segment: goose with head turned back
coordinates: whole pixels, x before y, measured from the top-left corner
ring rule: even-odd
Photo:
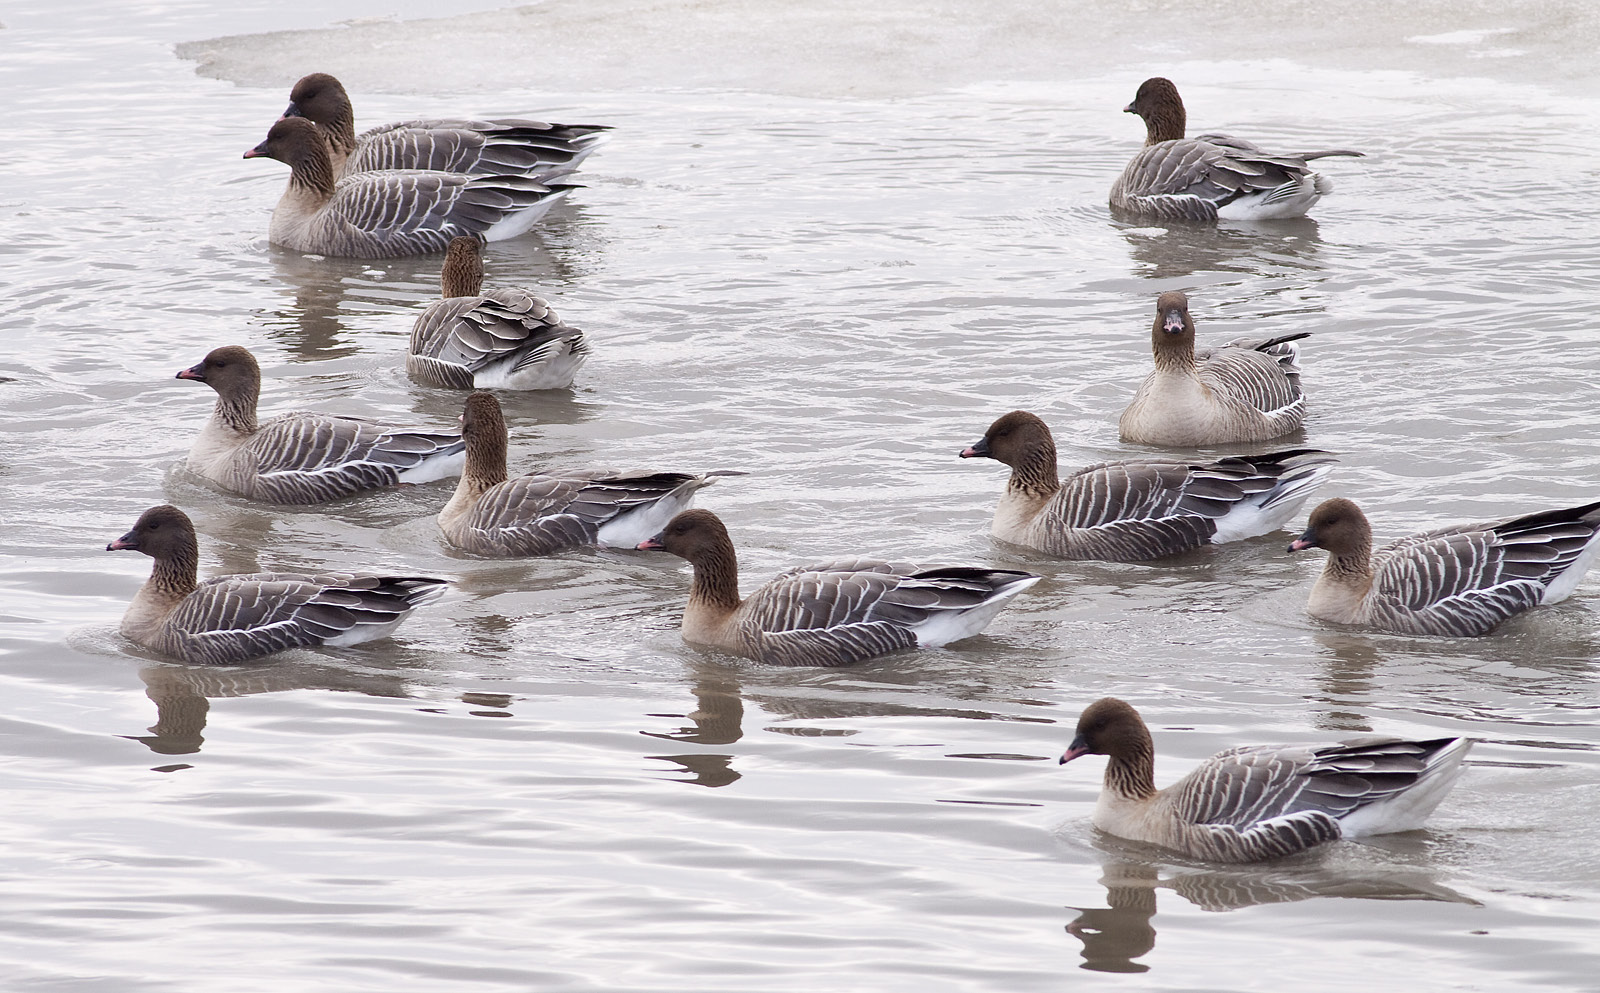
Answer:
[[[1264,534],[1282,527],[1321,482],[1337,459],[1324,451],[1294,450],[1201,463],[1154,457],[1096,464],[1074,471],[1063,481],[1059,478],[1055,445],[1048,425],[1031,413],[1016,410],[997,419],[979,441],[960,452],[962,458],[991,457],[1013,469],[991,527],[994,537],[1063,558],[1138,561],[1175,554],[1210,543],[1221,543]]]
[[[546,184],[526,176],[480,175],[423,170],[367,171],[336,180],[328,138],[315,124],[303,118],[283,118],[273,125],[264,141],[243,155],[247,158],[270,157],[291,166],[290,180],[272,215],[268,237],[272,243],[301,252],[339,257],[388,258],[443,250],[453,236],[468,235],[495,242],[525,234],[549,208],[574,187],[559,183]]]
[[[176,378],[205,383],[218,394],[213,413],[187,457],[190,470],[231,491],[252,499],[285,504],[315,504],[398,483],[421,483],[457,475],[466,457],[460,435],[391,429],[365,419],[305,412],[286,413],[263,423],[257,417],[261,370],[254,356],[242,346],[225,346],[212,350],[200,363],[178,372]]]
[[[976,567],[945,567],[921,570],[905,564],[866,559],[840,560],[790,569],[745,598],[739,597],[736,552],[724,524],[716,515],[704,510],[687,510],[674,517],[658,535],[639,544],[638,548],[663,550],[687,559],[693,567],[693,583],[681,626],[684,640],[772,664],[796,666],[833,666],[849,664],[905,648],[939,646],[978,634],[1010,599],[1041,578],[1024,572]]]
[[[523,175],[547,181],[571,173],[597,146],[608,126],[556,124],[524,119],[471,119],[411,120],[383,125],[356,136],[352,104],[340,80],[326,73],[311,73],[295,83],[284,117],[303,117],[319,125],[329,136],[335,175],[342,177],[361,172],[409,169],[433,170],[474,175]]]
[[[1154,749],[1149,730],[1136,710],[1122,700],[1106,697],[1090,705],[1079,718],[1074,739],[1060,760],[1063,764],[1090,753],[1108,756],[1103,787],[1092,820],[1097,828],[1122,838],[1156,845],[1207,861],[1242,863],[1293,855],[1335,839],[1418,830],[1459,778],[1471,739],[1451,738],[1417,741],[1376,736],[1334,744],[1241,746],[1217,753],[1171,786],[1157,791],[1154,782]]]
[[[175,507],[164,505],[145,510],[132,530],[107,545],[107,550],[136,550],[155,559],[152,572],[124,615],[120,630],[126,637],[173,660],[210,664],[242,662],[294,647],[352,645],[388,636],[414,608],[439,598],[447,584],[440,579],[331,573],[327,574],[266,573],[198,580],[198,541],[190,518]]]
[[[1356,151],[1334,150],[1279,155],[1270,154],[1249,141],[1222,134],[1207,134],[1186,138],[1186,110],[1173,82],[1157,76],[1143,82],[1125,111],[1139,115],[1146,122],[1147,138],[1144,147],[1130,162],[1110,189],[1110,206],[1116,211],[1164,221],[1268,220],[1303,216],[1331,187],[1330,182],[1307,167],[1307,161],[1330,156],[1361,156]]]
[[[1271,338],[1239,338],[1220,346],[1196,351],[1195,328],[1185,293],[1170,291],[1160,294],[1151,334],[1154,367],[1119,420],[1122,441],[1167,446],[1197,446],[1268,440],[1300,429],[1306,413],[1295,341],[1309,336],[1309,332]]]
[[[1490,522],[1464,524],[1407,535],[1373,552],[1370,524],[1361,509],[1349,499],[1333,498],[1314,509],[1303,534],[1288,546],[1291,552],[1319,546],[1330,555],[1310,594],[1307,611],[1320,619],[1402,634],[1469,636],[1484,635],[1510,617],[1540,604],[1559,602],[1572,593],[1600,550],[1600,502]]]
[[[482,286],[484,271],[478,239],[461,235],[451,240],[441,272],[442,299],[430,303],[413,325],[406,365],[409,376],[420,383],[449,388],[500,388],[526,390],[568,388],[590,351],[582,331],[565,325],[546,301],[523,290]]]
[[[589,545],[631,548],[660,530],[675,514],[692,505],[696,492],[723,476],[742,475],[734,471],[715,471],[698,475],[678,472],[627,474],[596,471],[540,473],[508,480],[506,459],[508,436],[500,405],[492,394],[479,392],[468,397],[461,417],[467,460],[455,494],[437,518],[442,531],[452,545],[475,554],[494,557],[546,555],[568,548]]]

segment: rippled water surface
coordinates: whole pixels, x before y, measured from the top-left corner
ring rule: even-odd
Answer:
[[[570,4],[408,27],[422,3],[47,5],[30,0],[2,15],[0,363],[5,547],[0,550],[0,744],[8,814],[0,824],[0,949],[11,990],[530,990],[1593,989],[1600,897],[1595,660],[1600,644],[1600,582],[1476,642],[1369,636],[1317,626],[1302,611],[1319,559],[1285,556],[1286,533],[1140,566],[1021,558],[986,536],[1003,469],[955,458],[999,413],[1025,406],[1054,426],[1065,465],[1121,456],[1114,420],[1148,365],[1147,327],[1159,291],[1188,290],[1204,337],[1300,331],[1312,412],[1303,440],[1344,458],[1326,490],[1366,504],[1380,533],[1594,499],[1600,476],[1595,411],[1598,107],[1568,42],[1596,37],[1593,11],[1497,8],[1399,25],[1376,41],[1359,2],[1316,32],[1283,22],[1236,53],[1213,32],[1189,47],[1149,37],[1152,14],[1018,22],[1008,4],[965,3],[874,17],[825,4],[799,30],[777,5],[696,5],[676,36],[638,10],[600,26]],[[220,343],[246,343],[263,359],[265,410],[316,408],[451,424],[463,397],[410,384],[400,366],[413,313],[437,291],[438,257],[365,262],[300,257],[264,241],[285,168],[239,156],[260,139],[298,75],[321,68],[350,82],[360,125],[434,113],[527,114],[616,125],[576,195],[533,235],[488,249],[489,280],[538,287],[596,346],[574,392],[506,397],[514,468],[593,465],[747,470],[702,495],[733,529],[747,583],[805,559],[859,553],[1020,565],[1047,577],[976,640],[836,671],[770,669],[682,646],[676,631],[688,570],[666,556],[596,550],[529,562],[477,562],[446,550],[432,521],[448,482],[307,510],[264,509],[208,489],[180,468],[212,395],[172,376]],[[1089,827],[1099,760],[1056,766],[1081,706],[1106,693],[1133,700],[1155,728],[1162,782],[1226,745],[1368,732],[1478,737],[1471,767],[1428,829],[1260,867],[1217,869],[1115,841]],[[387,641],[216,670],[163,664],[120,639],[115,625],[149,560],[102,551],[146,507],[166,500],[195,516],[205,573],[345,565],[451,576],[456,589]],[[1326,163],[1337,190],[1302,223],[1173,231],[1112,223],[1103,195],[1143,133],[1121,106],[1155,72],[1178,80],[1196,128],[1228,128],[1282,148],[1356,147],[1369,156]],[[473,34],[505,43],[468,71],[451,47]]]

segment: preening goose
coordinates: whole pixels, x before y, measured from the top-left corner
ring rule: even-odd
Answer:
[[[1309,332],[1271,338],[1239,338],[1218,347],[1195,350],[1195,328],[1185,293],[1170,291],[1160,294],[1151,335],[1155,369],[1143,382],[1118,423],[1122,441],[1169,446],[1194,446],[1268,440],[1300,429],[1306,411],[1295,341],[1309,336]]]
[[[244,158],[269,157],[291,166],[290,180],[271,217],[269,241],[305,253],[358,258],[384,258],[440,251],[457,235],[475,235],[492,242],[525,234],[552,205],[574,187],[559,183],[546,184],[526,176],[476,175],[428,170],[399,170],[357,173],[336,181],[328,139],[316,125],[303,118],[283,118],[274,124],[263,142],[244,154]]]
[[[1010,599],[1041,578],[1024,572],[973,567],[947,567],[919,570],[911,566],[868,559],[842,560],[790,569],[741,600],[734,546],[720,518],[705,510],[687,510],[675,516],[657,536],[639,543],[638,548],[663,550],[687,559],[693,566],[693,583],[681,626],[684,640],[776,665],[836,667],[906,648],[938,646],[978,634]]]
[[[441,275],[442,299],[429,304],[413,325],[406,365],[409,375],[418,382],[448,388],[501,388],[527,390],[567,388],[590,352],[582,331],[565,325],[546,301],[523,290],[482,287],[484,271],[478,239],[460,235],[450,241]]]
[[[676,472],[629,474],[601,472],[540,473],[507,480],[507,431],[499,403],[491,393],[474,393],[467,399],[462,417],[467,462],[454,496],[438,516],[439,525],[450,544],[481,556],[539,556],[584,544],[631,548],[659,531],[674,515],[692,505],[696,491],[722,476],[743,474],[731,471],[716,471],[698,475]]]
[[[1405,634],[1456,636],[1483,636],[1509,617],[1541,604],[1558,602],[1572,593],[1600,550],[1600,502],[1491,522],[1465,524],[1407,535],[1373,552],[1370,523],[1358,506],[1346,498],[1323,501],[1311,514],[1306,531],[1289,545],[1290,552],[1318,546],[1330,552],[1328,560],[1309,597],[1307,612],[1320,619]]]
[[[595,149],[608,126],[556,124],[524,119],[489,119],[413,120],[382,125],[356,136],[352,103],[340,81],[327,73],[312,73],[296,82],[283,117],[303,117],[321,126],[329,136],[335,174],[341,177],[360,172],[411,169],[431,170],[478,175],[524,175],[547,181],[570,173]]]
[[[1262,220],[1300,217],[1331,188],[1330,182],[1307,167],[1307,161],[1330,156],[1361,156],[1361,152],[1338,150],[1271,155],[1249,141],[1222,134],[1205,134],[1186,139],[1186,110],[1174,84],[1164,77],[1146,79],[1125,111],[1139,115],[1147,125],[1147,141],[1111,187],[1110,204],[1114,210],[1166,221],[1214,221],[1218,219]]]
[[[1109,696],[1093,703],[1081,714],[1072,743],[1060,759],[1063,764],[1088,753],[1108,756],[1104,784],[1092,819],[1095,827],[1122,838],[1153,844],[1204,860],[1239,863],[1289,856],[1334,839],[1418,830],[1459,778],[1471,739],[1449,738],[1420,741],[1375,737],[1330,744],[1242,746],[1219,752],[1165,790],[1154,788],[1154,745],[1144,721],[1131,705]]]
[[[334,573],[313,575],[274,573],[228,576],[197,582],[198,544],[191,520],[174,506],[164,505],[145,510],[132,530],[107,545],[107,550],[136,550],[154,558],[151,576],[135,597],[121,622],[121,632],[128,638],[167,657],[183,662],[208,664],[240,662],[295,647],[352,645],[388,636],[413,609],[441,597],[447,582],[439,579]]]
[[[397,430],[365,419],[304,412],[287,413],[260,424],[257,418],[261,371],[253,355],[241,346],[225,346],[213,350],[199,363],[177,373],[176,378],[205,383],[218,393],[213,413],[187,457],[189,469],[226,489],[252,499],[287,504],[315,504],[398,483],[421,483],[458,475],[465,460],[463,440],[457,434]]]
[[[1292,517],[1337,461],[1331,454],[1315,450],[1294,450],[1202,463],[1155,457],[1097,464],[1079,469],[1060,482],[1053,436],[1042,420],[1026,411],[1015,411],[995,420],[981,440],[960,452],[962,458],[991,457],[1011,467],[1011,475],[996,512],[991,531],[996,538],[1064,558],[1135,561],[1175,554],[1209,543],[1219,544],[1276,531]]]

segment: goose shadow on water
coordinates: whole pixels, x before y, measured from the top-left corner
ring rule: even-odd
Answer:
[[[1318,273],[1323,268],[1316,259],[1322,244],[1315,219],[1300,218],[1224,225],[1138,224],[1134,219],[1124,219],[1117,227],[1128,244],[1135,274],[1146,280],[1188,278],[1199,272],[1259,273],[1265,269],[1292,269]]]
[[[1436,882],[1427,873],[1388,871],[1372,868],[1357,871],[1297,860],[1288,863],[1233,867],[1226,870],[1175,868],[1163,879],[1160,865],[1118,858],[1102,862],[1101,884],[1107,889],[1106,908],[1068,908],[1080,912],[1064,929],[1083,944],[1081,969],[1106,972],[1137,973],[1149,971],[1149,966],[1136,960],[1152,951],[1156,942],[1157,889],[1168,889],[1202,910],[1216,912],[1319,898],[1435,901],[1477,905],[1477,901]]]

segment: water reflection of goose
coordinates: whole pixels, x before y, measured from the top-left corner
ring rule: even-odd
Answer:
[[[161,664],[149,666],[139,671],[149,699],[156,704],[157,718],[147,736],[128,736],[162,755],[192,754],[201,751],[211,700],[306,689],[356,692],[375,697],[405,698],[413,695],[404,676],[392,673],[357,672],[338,667],[297,664],[269,664],[260,666],[223,668]]]
[[[1316,258],[1322,245],[1316,220],[1302,218],[1275,222],[1199,228],[1186,227],[1122,226],[1119,231],[1128,244],[1135,274],[1148,279],[1185,279],[1199,272],[1228,272],[1257,274],[1279,270],[1293,270],[1300,280],[1314,282],[1323,278]]]
[[[1156,938],[1157,889],[1168,889],[1202,910],[1218,912],[1319,898],[1438,901],[1474,905],[1478,902],[1420,873],[1352,872],[1323,866],[1285,869],[1240,868],[1222,871],[1177,870],[1163,880],[1158,866],[1142,862],[1115,860],[1104,863],[1101,883],[1107,889],[1107,908],[1076,908],[1080,914],[1064,929],[1082,942],[1083,969],[1110,972],[1145,972],[1149,966],[1133,961],[1153,950]]]

